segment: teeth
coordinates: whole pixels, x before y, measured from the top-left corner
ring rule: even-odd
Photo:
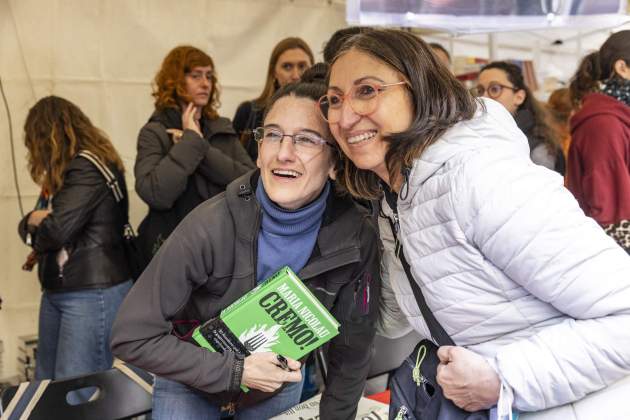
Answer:
[[[299,172],[292,170],[273,170],[272,172],[276,175],[294,177],[299,177],[301,174]]]
[[[376,136],[376,131],[372,131],[370,132],[362,133],[362,134],[348,138],[347,141],[350,144],[355,144],[364,141],[368,140]]]

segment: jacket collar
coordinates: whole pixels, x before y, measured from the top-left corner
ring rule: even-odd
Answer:
[[[356,223],[361,214],[359,209],[349,196],[338,191],[333,183],[327,202],[320,230],[317,239],[317,245],[309,261],[300,273],[300,277],[307,278],[339,266],[360,260],[360,230],[363,223]],[[226,193],[226,201],[233,219],[237,238],[252,245],[257,241],[260,225],[261,209],[255,195],[256,186],[261,172],[257,169],[242,176],[227,186]]]
[[[449,129],[417,159],[413,163],[409,178],[409,193],[404,201],[399,198],[399,202],[411,202],[415,193],[421,188],[423,184],[454,157],[483,148],[509,148],[514,153],[529,157],[529,150],[527,139],[523,133],[517,126],[512,116],[504,107],[494,100],[484,98],[480,98],[478,108],[472,119],[460,122]]]
[[[209,139],[212,135],[221,134],[236,134],[232,125],[229,119],[221,117],[210,119],[204,116],[201,117],[200,124],[204,138]],[[149,119],[149,122],[158,122],[168,129],[172,128],[182,130],[182,115],[180,110],[175,108],[165,108],[163,109],[155,110]]]

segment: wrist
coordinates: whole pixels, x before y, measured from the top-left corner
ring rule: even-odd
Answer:
[[[228,391],[236,391],[240,389],[241,384],[243,375],[244,367],[244,359],[238,355],[234,354],[233,364],[229,386]]]

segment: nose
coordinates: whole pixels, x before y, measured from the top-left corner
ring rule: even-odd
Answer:
[[[352,108],[348,100],[343,100],[342,107],[340,111],[340,118],[338,124],[341,128],[345,129],[349,129],[354,125],[361,119],[361,115],[357,114]]]
[[[202,86],[206,87],[207,86],[209,87],[211,84],[211,80],[210,80],[205,77],[203,78],[202,79]]]
[[[277,155],[277,159],[282,162],[290,162],[295,160],[296,156],[295,150],[295,146],[291,137],[285,136],[280,143]]]
[[[300,78],[301,77],[299,69],[298,70],[297,66],[294,66],[291,72],[291,80],[294,81],[298,81]]]

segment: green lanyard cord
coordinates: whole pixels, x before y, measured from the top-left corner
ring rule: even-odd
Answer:
[[[424,380],[424,379],[420,372],[420,367],[426,355],[426,349],[425,345],[421,345],[417,353],[416,364],[412,371],[412,377],[417,386],[420,386]]]

